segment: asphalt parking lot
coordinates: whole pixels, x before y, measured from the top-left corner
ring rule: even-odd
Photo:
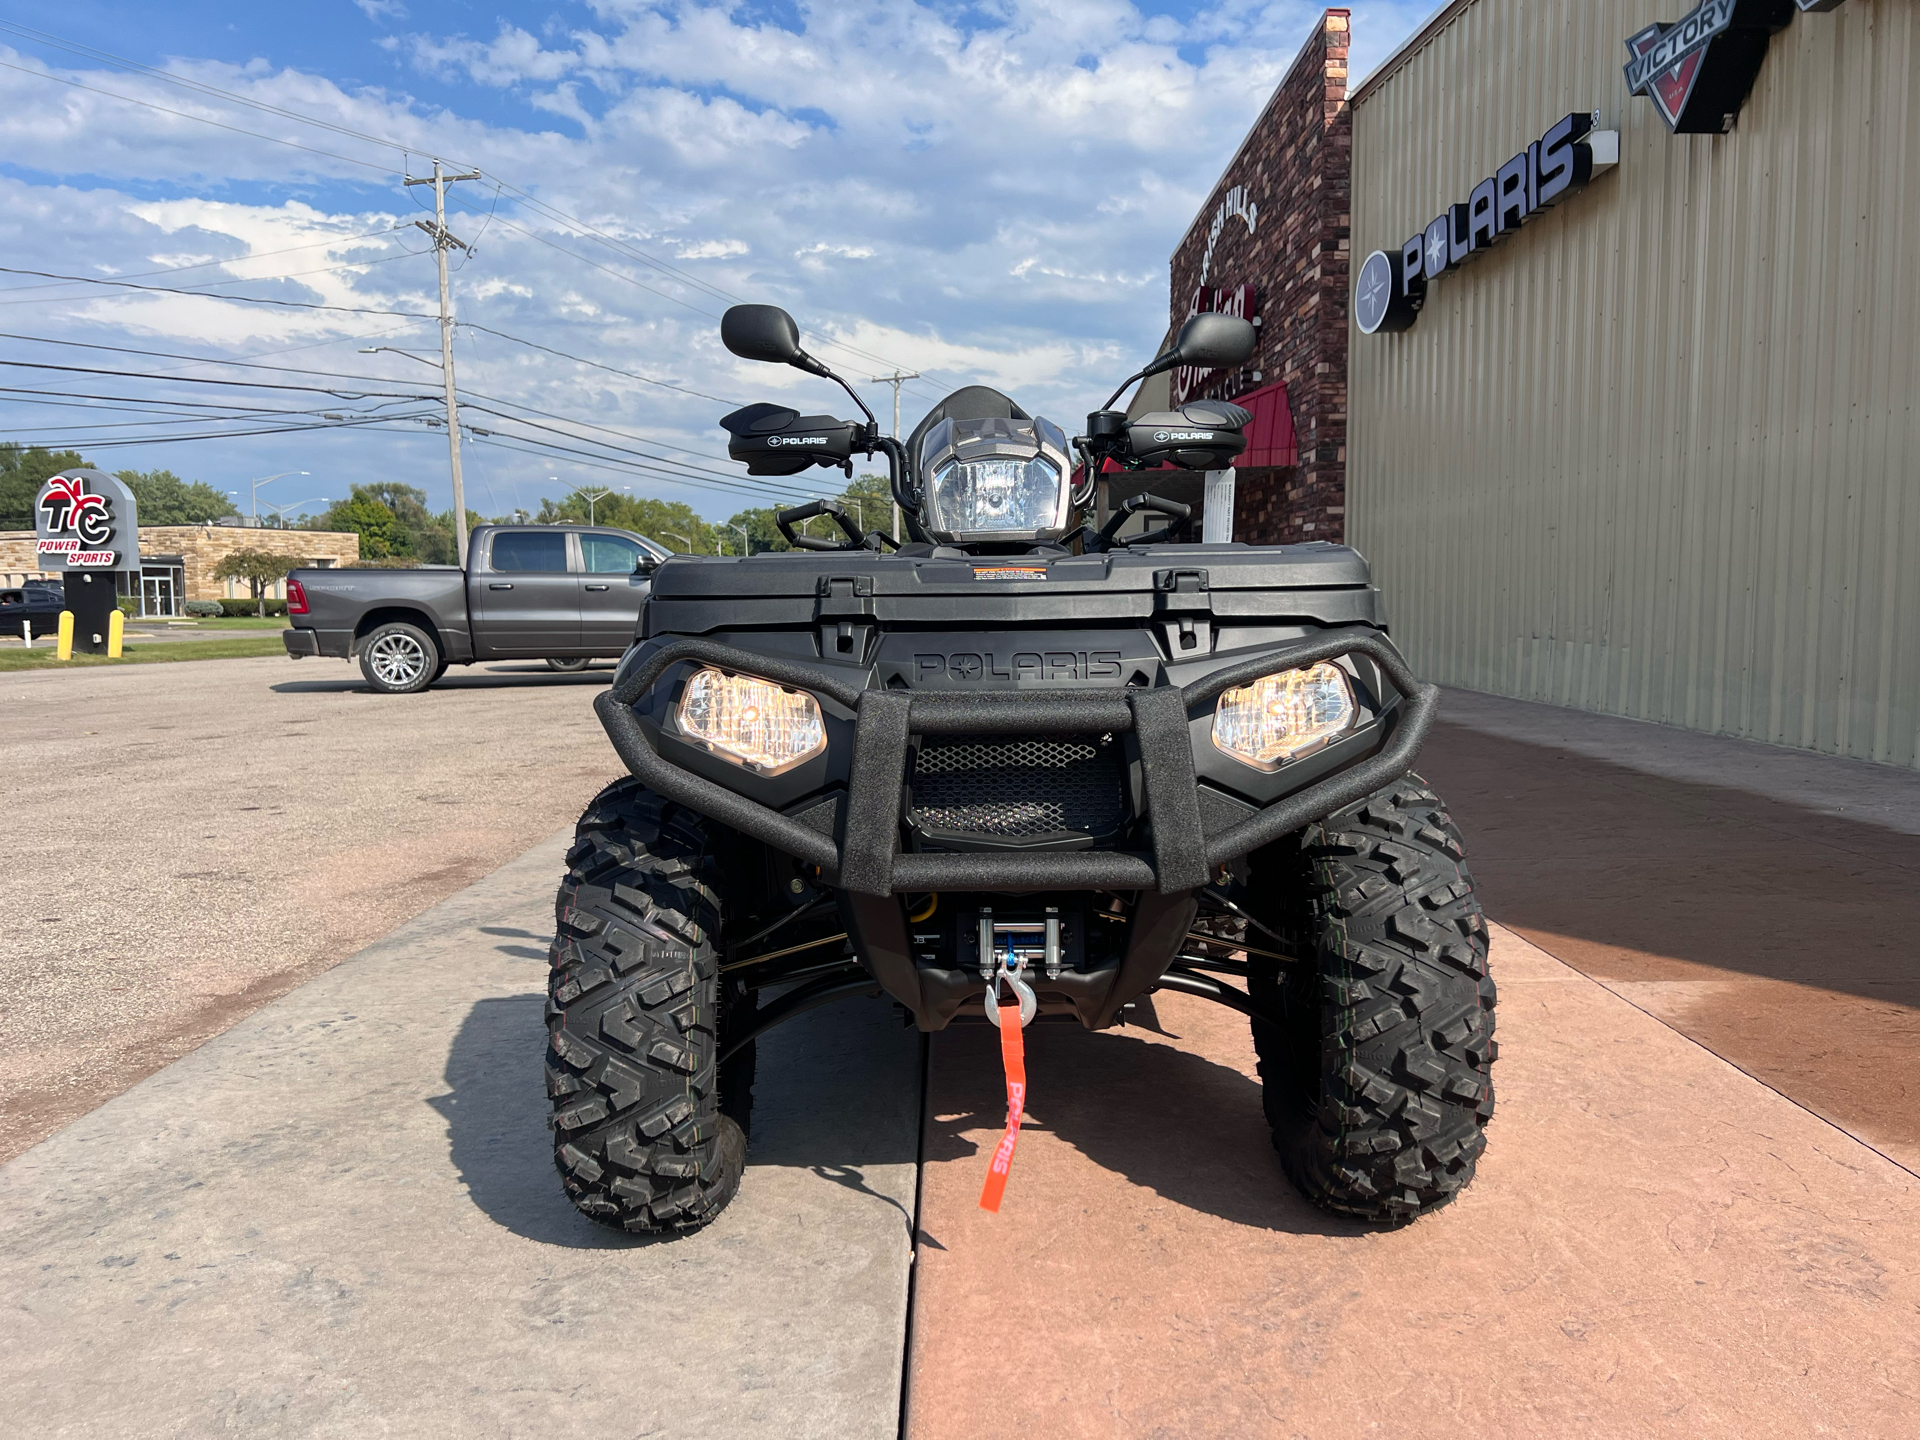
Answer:
[[[1495,927],[1500,1100],[1478,1182],[1456,1205],[1400,1232],[1363,1231],[1299,1202],[1266,1143],[1245,1022],[1185,995],[1160,996],[1146,1024],[1097,1035],[1042,1027],[1029,1043],[1030,1116],[1001,1215],[975,1208],[982,1167],[1001,1119],[998,1060],[983,1028],[918,1039],[878,1001],[819,1010],[764,1041],[748,1180],[722,1221],[691,1238],[634,1244],[577,1219],[550,1171],[539,1071],[544,949],[565,827],[610,758],[584,701],[597,681],[504,678],[417,697],[434,733],[399,741],[384,699],[338,687],[271,691],[294,666],[257,660],[153,668],[216,674],[226,707],[327,736],[318,750],[282,742],[281,763],[337,772],[286,779],[273,853],[312,831],[331,878],[289,899],[240,884],[187,904],[163,898],[176,873],[151,863],[86,913],[137,973],[149,1006],[225,1031],[200,1045],[176,1022],[174,1062],[120,1060],[121,1090],[0,1169],[0,1407],[29,1434],[518,1435],[557,1428],[632,1435],[1519,1435],[1906,1436],[1920,1431],[1920,1191],[1912,1105],[1920,1016],[1920,776],[1473,696],[1453,697],[1421,763],[1460,816]],[[231,906],[265,937],[290,924],[342,939],[228,991],[212,1025],[195,955],[221,944]],[[70,800],[93,753],[185,798],[194,788],[132,740],[88,751],[81,735],[38,741],[43,806]],[[447,781],[406,785],[355,753],[396,746],[425,768],[437,743],[490,771],[453,822],[426,811]],[[402,891],[400,875],[470,823],[491,838],[425,889]],[[264,766],[220,794],[237,815],[275,780]],[[7,1064],[24,1023],[8,976]],[[37,724],[72,708],[43,693]],[[393,896],[393,920],[353,911]]]
[[[617,766],[590,707],[610,668],[562,676],[530,663],[454,670],[433,690],[412,697],[375,695],[347,663],[277,657],[120,668],[27,671],[0,677],[0,787],[9,798],[5,851],[9,900],[0,916],[0,1158],[8,1158],[444,897],[455,893],[569,822]]]

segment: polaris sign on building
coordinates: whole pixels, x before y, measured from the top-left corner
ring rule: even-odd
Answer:
[[[1465,266],[1619,161],[1619,133],[1595,129],[1595,115],[1574,112],[1555,122],[1543,135],[1475,185],[1467,201],[1451,204],[1425,228],[1409,237],[1396,251],[1375,250],[1363,264],[1356,287],[1353,315],[1362,334],[1403,331],[1412,325],[1425,302],[1427,283]]]
[[[1920,5],[1913,0],[1453,0],[1353,90],[1345,537],[1368,556],[1410,663],[1444,684],[1909,767],[1920,766],[1920,315],[1915,157],[1920,155]],[[1262,204],[1261,231],[1282,222]]]

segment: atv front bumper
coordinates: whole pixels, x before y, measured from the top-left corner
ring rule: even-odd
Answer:
[[[1386,637],[1367,626],[1333,629],[1219,670],[1186,686],[1100,690],[1029,689],[958,694],[857,687],[816,667],[705,640],[680,640],[660,647],[595,700],[596,711],[627,769],[650,789],[820,869],[827,883],[858,897],[885,897],[905,892],[1095,890],[1184,894],[1205,885],[1218,867],[1363,798],[1407,771],[1438,709],[1438,687],[1418,681]],[[964,853],[902,853],[899,833],[911,735],[1030,735],[1041,734],[1133,734],[1138,746],[1149,853],[1104,848],[1059,851],[991,850]],[[757,676],[833,700],[856,715],[846,796],[830,832],[764,805],[665,758],[651,742],[634,708],[672,668],[687,661]],[[1343,656],[1365,656],[1398,692],[1378,714],[1384,741],[1374,753],[1224,827],[1203,825],[1189,718],[1227,690],[1275,672]]]

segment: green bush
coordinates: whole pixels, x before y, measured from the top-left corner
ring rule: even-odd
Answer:
[[[116,601],[117,606],[124,616],[130,619],[137,618],[139,610],[139,601],[136,597],[128,596],[119,596]]]
[[[247,597],[241,599],[223,599],[218,602],[221,614],[227,617],[256,617],[261,603]],[[287,612],[287,602],[283,599],[268,599],[264,602],[267,616],[284,616]]]
[[[215,600],[189,600],[184,603],[183,611],[186,616],[194,618],[213,618],[222,616],[225,612],[222,602]],[[249,606],[253,602],[246,602]]]

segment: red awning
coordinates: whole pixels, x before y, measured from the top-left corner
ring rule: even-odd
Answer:
[[[1238,468],[1298,465],[1297,439],[1284,382],[1276,382],[1235,398],[1232,402],[1250,411],[1254,418],[1245,431],[1249,442],[1247,448],[1232,464]]]

